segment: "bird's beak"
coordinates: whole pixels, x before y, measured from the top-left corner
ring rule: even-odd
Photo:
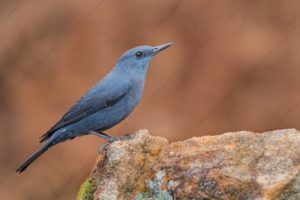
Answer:
[[[174,43],[167,43],[165,44],[164,44],[154,47],[154,49],[152,53],[153,56],[157,54],[163,50],[166,49],[172,45]]]

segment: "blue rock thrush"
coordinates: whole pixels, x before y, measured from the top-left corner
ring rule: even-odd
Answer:
[[[149,63],[156,54],[172,45],[168,43],[156,47],[146,46],[140,46],[129,50],[121,56],[118,62],[110,72],[97,84],[86,93],[51,129],[41,136],[40,143],[44,142],[43,146],[41,147],[15,170],[20,173],[24,171],[29,165],[51,147],[61,142],[80,136],[90,134],[94,134],[111,141],[118,139],[102,132],[114,126],[126,118],[133,110],[140,100],[143,92],[145,79]]]

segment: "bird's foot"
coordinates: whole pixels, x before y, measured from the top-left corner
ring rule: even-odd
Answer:
[[[112,136],[106,140],[110,143],[115,142],[115,141],[128,140],[132,138],[130,134],[125,134],[125,135],[117,137],[114,137]]]
[[[107,134],[102,132],[90,131],[90,133],[98,136],[105,139],[110,143],[121,140],[126,140],[131,138],[132,137],[128,134],[126,134],[122,136],[117,137],[113,136]]]
[[[112,139],[112,142],[114,142],[120,140],[127,140],[131,139],[131,135],[127,134],[117,137],[113,137]],[[110,140],[107,141],[111,142]]]
[[[128,140],[132,138],[132,136],[128,134],[125,134],[125,135],[117,137],[111,136],[107,138],[107,143],[102,144],[99,151],[100,153],[103,149],[107,149],[109,145],[113,143],[113,142],[125,140]]]

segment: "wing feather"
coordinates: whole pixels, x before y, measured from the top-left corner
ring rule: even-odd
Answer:
[[[131,87],[131,81],[120,81],[113,84],[102,84],[93,88],[73,106],[70,109],[59,121],[44,134],[40,137],[40,142],[43,142],[50,138],[53,133],[57,130],[64,127],[74,123],[88,116],[105,108],[113,105],[121,99],[127,94]]]

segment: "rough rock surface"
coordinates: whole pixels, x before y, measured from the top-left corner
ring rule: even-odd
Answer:
[[[204,200],[219,199],[237,199],[241,200],[250,199],[264,200],[273,199],[295,200],[300,199],[300,132],[294,129],[286,129],[260,133],[256,133],[244,131],[227,133],[216,136],[193,137],[187,140],[171,143],[165,138],[150,135],[147,130],[142,130],[132,135],[131,139],[111,143],[101,147],[96,165],[89,176],[97,187],[93,195],[94,199],[105,200],[133,199],[138,200],[149,199],[200,199]]]

